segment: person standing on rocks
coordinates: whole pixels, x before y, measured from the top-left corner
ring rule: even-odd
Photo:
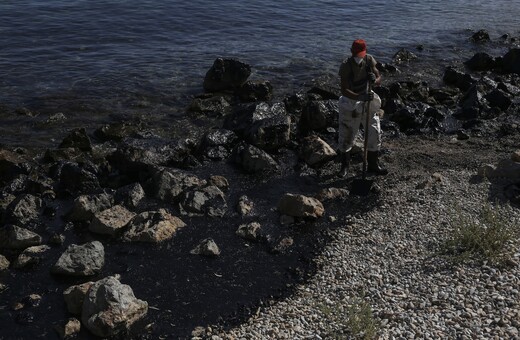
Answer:
[[[341,168],[337,176],[343,178],[347,176],[353,144],[361,123],[366,124],[366,114],[369,114],[368,139],[367,143],[368,153],[367,158],[368,164],[367,171],[379,175],[385,175],[389,172],[381,166],[378,160],[381,143],[381,130],[378,112],[381,106],[381,100],[378,95],[369,90],[369,84],[381,85],[381,76],[376,67],[376,61],[374,57],[367,53],[366,42],[361,39],[353,41],[351,49],[352,55],[341,63],[339,71],[341,90],[342,95],[339,99],[339,130],[338,151],[341,161]],[[365,112],[366,102],[370,102],[368,112]]]

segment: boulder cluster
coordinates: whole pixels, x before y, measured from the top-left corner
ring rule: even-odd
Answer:
[[[105,257],[104,242],[135,242],[157,244],[171,240],[181,228],[189,231],[191,218],[223,219],[234,212],[247,217],[255,208],[254,199],[242,195],[238,202],[230,202],[227,192],[232,184],[222,175],[202,176],[198,170],[215,162],[228,162],[237,169],[251,176],[251,180],[280,174],[288,168],[279,155],[292,155],[294,170],[302,172],[334,166],[339,90],[337,84],[315,83],[310,89],[286,96],[283,100],[273,102],[273,87],[269,81],[250,81],[251,66],[238,60],[217,58],[203,81],[204,93],[195,97],[187,110],[190,115],[205,115],[219,118],[222,126],[206,131],[199,140],[160,137],[123,121],[105,125],[90,133],[84,128],[73,129],[56,148],[38,154],[22,148],[0,148],[0,271],[29,270],[40,263],[52,247],[62,247],[61,255],[49,271],[49,275],[83,278],[85,282],[70,287],[63,292],[69,314],[79,317],[70,319],[59,331],[63,334],[75,333],[82,325],[95,335],[106,337],[127,332],[135,322],[145,317],[148,309],[147,302],[137,299],[129,286],[121,283],[117,273],[104,273]],[[426,133],[456,133],[460,139],[469,138],[471,133],[481,133],[499,117],[503,118],[499,131],[503,134],[518,133],[520,126],[508,123],[508,117],[520,116],[518,97],[520,93],[520,49],[512,48],[503,56],[495,57],[479,52],[465,63],[466,70],[450,66],[445,69],[442,87],[435,87],[423,81],[400,80],[374,89],[381,96],[385,117],[383,125],[390,135]],[[324,201],[346,199],[349,190],[330,187],[317,194],[290,192],[275,198],[272,208],[279,212],[281,226],[320,218],[325,215]],[[235,234],[247,241],[271,241],[262,232],[261,219],[240,224]],[[191,246],[191,253],[213,257],[225,252],[225,247],[209,237]],[[399,65],[416,60],[416,56],[402,49],[395,55],[393,64],[378,65],[382,73],[397,73]],[[74,245],[68,238],[76,229],[88,234],[92,241]],[[274,251],[283,251],[294,243],[288,237],[273,245]],[[500,167],[481,170],[487,176],[499,176]],[[474,37],[480,44],[485,37]],[[51,221],[60,227],[49,228]],[[102,274],[98,281],[89,280]]]

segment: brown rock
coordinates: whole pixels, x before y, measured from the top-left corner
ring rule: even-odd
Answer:
[[[314,198],[301,195],[289,194],[285,194],[280,201],[278,205],[278,209],[281,214],[287,215],[295,217],[312,218],[316,218],[321,217],[324,213],[324,208],[321,202]]]

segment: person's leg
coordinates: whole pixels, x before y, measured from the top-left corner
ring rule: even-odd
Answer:
[[[341,162],[341,167],[337,177],[346,177],[348,173],[348,167],[349,169],[351,151],[355,138],[358,132],[361,119],[361,115],[355,111],[349,110],[349,108],[342,106],[340,101],[338,123],[338,152]]]
[[[379,163],[379,153],[381,146],[381,134],[380,119],[376,110],[375,112],[371,112],[370,117],[368,131],[368,141],[367,146],[368,150],[367,159],[368,163],[367,170],[374,173],[378,175],[385,175],[389,172]]]

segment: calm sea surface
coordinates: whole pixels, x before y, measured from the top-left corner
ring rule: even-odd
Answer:
[[[320,74],[335,74],[340,61],[346,54],[353,39],[361,37],[367,40],[369,51],[383,61],[388,61],[400,47],[413,49],[420,44],[424,45],[423,56],[449,62],[454,51],[466,48],[469,32],[485,28],[495,40],[504,33],[518,35],[520,28],[520,0],[515,0],[351,1],[307,0],[273,1],[266,0],[230,1],[88,0],[43,0],[19,1],[2,0],[0,4],[0,105],[10,109],[27,107],[40,116],[23,119],[4,112],[0,117],[0,144],[44,144],[54,142],[48,131],[60,131],[77,126],[92,126],[118,117],[139,114],[157,118],[160,124],[174,125],[182,116],[188,95],[202,91],[202,79],[217,56],[236,57],[254,66],[252,78],[270,80],[277,89],[292,89]],[[49,127],[48,116],[60,111],[68,118],[53,129]]]

